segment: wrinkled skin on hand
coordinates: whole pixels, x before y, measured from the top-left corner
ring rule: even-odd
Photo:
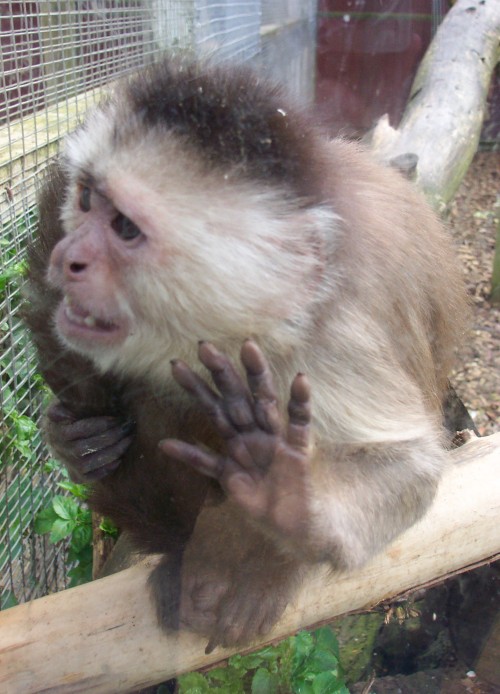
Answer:
[[[71,477],[74,481],[82,483],[94,482],[105,477],[115,471],[120,464],[122,457],[129,447],[132,441],[133,424],[111,416],[97,416],[79,419],[65,406],[59,402],[55,402],[49,408],[46,414],[47,421],[46,428],[48,441],[57,459],[62,460],[68,468]]]
[[[231,501],[251,517],[284,538],[297,536],[307,524],[308,483],[311,460],[309,449],[311,409],[309,384],[304,374],[298,374],[292,382],[288,407],[288,423],[281,416],[271,373],[267,361],[255,342],[248,340],[242,345],[241,360],[246,372],[246,384],[229,359],[210,343],[202,342],[199,348],[199,359],[210,372],[212,379],[219,392],[215,391],[186,364],[178,359],[173,362],[172,373],[177,382],[195,398],[212,420],[219,434],[226,443],[226,455],[220,455],[177,440],[165,440],[160,444],[163,451],[172,457],[217,480]]]

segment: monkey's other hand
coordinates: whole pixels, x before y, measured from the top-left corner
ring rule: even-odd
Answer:
[[[309,527],[310,461],[309,441],[310,435],[310,386],[305,376],[299,373],[292,382],[288,407],[288,422],[285,423],[279,411],[276,393],[268,363],[255,341],[246,340],[241,349],[241,360],[246,372],[247,386],[229,359],[210,343],[202,342],[199,348],[199,359],[210,372],[219,394],[213,390],[181,360],[172,362],[172,375],[182,387],[194,396],[213,421],[219,434],[226,441],[227,455],[223,456],[177,440],[166,439],[160,443],[162,450],[170,456],[219,481],[229,498],[253,518],[281,537],[297,539]]]
[[[132,442],[132,425],[111,416],[101,416],[77,419],[70,410],[59,402],[55,402],[49,408],[46,414],[46,430],[48,442],[56,458],[66,465],[73,481],[87,483],[96,481],[112,473],[119,465],[124,454]]]

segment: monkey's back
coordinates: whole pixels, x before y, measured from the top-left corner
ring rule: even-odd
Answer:
[[[462,273],[457,263],[449,234],[420,192],[397,172],[375,162],[371,154],[352,143],[334,139],[330,144],[329,158],[335,161],[326,180],[334,206],[343,222],[337,254],[338,261],[350,268],[350,273],[341,279],[341,288],[350,310],[359,306],[380,326],[384,326],[391,344],[399,346],[394,356],[422,388],[429,404],[439,406],[446,387],[446,381],[455,358],[456,350],[463,338],[468,310]]]

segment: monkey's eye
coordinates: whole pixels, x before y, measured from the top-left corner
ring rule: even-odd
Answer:
[[[138,226],[132,222],[129,218],[120,213],[111,221],[111,226],[121,240],[125,241],[129,241],[134,239],[141,235],[142,233]]]
[[[81,211],[85,213],[90,211],[91,207],[91,189],[87,186],[83,186],[80,188],[79,201],[79,206]]]

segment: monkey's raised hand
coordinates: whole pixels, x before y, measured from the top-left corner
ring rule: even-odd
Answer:
[[[227,456],[216,454],[178,440],[167,439],[160,443],[162,450],[170,456],[191,466],[203,474],[217,479],[229,497],[253,518],[284,538],[296,537],[307,530],[309,518],[308,501],[310,470],[309,438],[310,422],[310,388],[305,376],[299,373],[292,382],[288,409],[289,423],[285,424],[278,408],[277,398],[270,370],[265,357],[255,342],[247,340],[241,348],[241,360],[246,372],[248,388],[229,359],[210,343],[202,342],[199,347],[199,359],[209,371],[220,395],[213,390],[181,360],[172,361],[172,372],[175,379],[183,388],[194,396],[213,421],[219,434],[226,442]]]
[[[55,402],[49,408],[46,414],[47,418],[47,434],[48,442],[56,458],[66,465],[72,479],[78,482],[89,483],[100,479],[111,473],[119,466],[122,457],[132,441],[130,424],[121,422],[118,418],[110,416],[102,416],[77,419],[70,410],[59,402]]]

